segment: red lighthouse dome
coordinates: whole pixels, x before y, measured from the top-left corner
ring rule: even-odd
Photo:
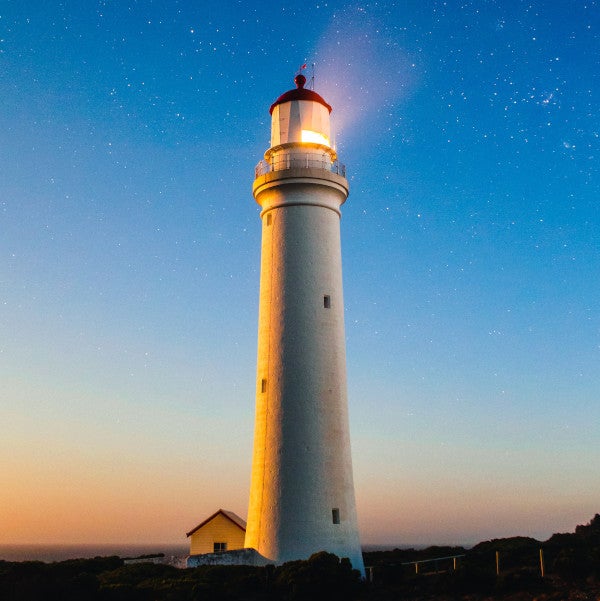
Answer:
[[[317,93],[304,87],[306,82],[306,77],[300,74],[295,77],[294,81],[297,87],[286,92],[279,97],[270,107],[270,114],[272,114],[275,107],[286,102],[303,100],[317,102],[326,107],[329,113],[331,113],[332,107]]]

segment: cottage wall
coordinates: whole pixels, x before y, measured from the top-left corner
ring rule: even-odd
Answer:
[[[190,537],[190,555],[213,553],[215,542],[227,542],[227,550],[243,549],[244,545],[245,532],[237,525],[220,513],[211,520],[195,532]]]

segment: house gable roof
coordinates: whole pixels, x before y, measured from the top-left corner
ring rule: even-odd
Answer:
[[[190,536],[194,533],[212,520],[220,514],[228,519],[237,526],[243,531],[246,532],[246,523],[243,519],[233,512],[226,510],[220,509],[203,521],[186,534],[186,538]]]

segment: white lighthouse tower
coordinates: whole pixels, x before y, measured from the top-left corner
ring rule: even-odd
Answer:
[[[272,106],[271,146],[257,167],[252,193],[261,208],[262,234],[255,433],[250,496],[245,544],[276,564],[307,557],[322,550],[349,558],[354,568],[364,573],[357,523],[351,459],[347,402],[344,319],[340,234],[340,208],[348,196],[348,182],[331,145],[330,122],[331,108],[319,94],[304,87],[307,78],[300,74],[295,78],[296,88],[281,95]]]

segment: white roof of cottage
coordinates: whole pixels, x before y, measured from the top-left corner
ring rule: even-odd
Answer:
[[[246,530],[246,521],[233,512],[228,510],[220,509],[199,524],[186,534],[186,537],[188,537],[208,523],[220,514],[221,514],[227,518],[242,530],[245,532]]]

